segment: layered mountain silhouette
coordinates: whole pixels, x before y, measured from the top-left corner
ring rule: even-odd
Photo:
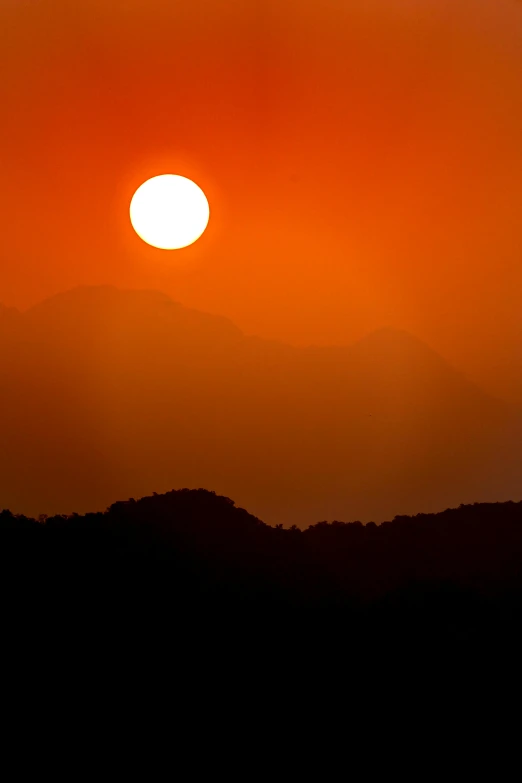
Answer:
[[[31,515],[105,508],[117,497],[135,497],[176,487],[207,487],[233,498],[267,522],[302,525],[337,518],[381,521],[394,515],[436,510],[461,503],[517,499],[522,493],[522,419],[518,410],[483,393],[423,343],[405,332],[383,329],[350,346],[298,348],[245,335],[227,319],[184,308],[157,291],[123,291],[111,287],[81,287],[49,299],[24,313],[0,308],[0,426],[3,438],[0,459],[0,506]]]

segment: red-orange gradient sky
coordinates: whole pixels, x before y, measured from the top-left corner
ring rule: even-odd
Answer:
[[[297,343],[346,343],[383,324],[409,329],[466,370],[477,373],[484,362],[515,367],[522,331],[522,5],[516,0],[194,0],[78,0],[3,0],[0,13],[2,78],[1,167],[2,260],[0,274],[0,302],[21,307],[78,284],[112,283],[121,286],[160,289],[186,305],[229,316],[245,331]],[[131,230],[127,206],[136,187],[147,177],[170,171],[196,179],[211,203],[211,223],[202,240],[186,250],[168,253],[145,246]]]

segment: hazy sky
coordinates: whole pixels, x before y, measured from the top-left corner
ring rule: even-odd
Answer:
[[[238,0],[111,0],[1,0],[0,20],[2,121],[0,125],[2,238],[0,302],[23,307],[74,285],[103,283],[160,289],[187,305],[228,316],[246,331],[298,343],[346,343],[383,324],[409,329],[468,371],[490,375],[493,361],[514,380],[522,353],[522,4],[513,0],[268,0],[257,2]],[[136,187],[147,177],[168,171],[192,177],[206,191],[212,209],[208,232],[191,248],[170,254],[148,247],[131,231],[127,206]]]

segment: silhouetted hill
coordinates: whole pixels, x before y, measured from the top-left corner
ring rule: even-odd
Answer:
[[[353,346],[297,348],[244,335],[226,319],[186,309],[161,293],[100,287],[73,289],[10,319],[8,329],[0,317],[0,423],[3,445],[0,455],[0,503],[28,514],[106,507],[112,498],[143,495],[172,486],[208,486],[237,500],[271,523],[306,525],[321,517],[384,520],[396,511],[431,510],[464,502],[506,500],[521,494],[522,425],[519,411],[483,394],[423,343],[403,332],[380,330]]]
[[[447,643],[464,639],[486,640],[492,632],[518,638],[522,616],[522,503],[473,504],[435,514],[397,517],[382,525],[338,522],[314,524],[305,530],[270,527],[229,500],[204,490],[183,490],[113,504],[106,512],[36,520],[1,512],[0,517],[0,572],[12,598],[5,611],[26,622],[29,615],[41,624],[60,623],[128,624],[138,629],[154,623],[171,636],[182,621],[224,628],[223,623],[233,621],[228,633],[238,634],[262,622],[272,631],[302,623],[301,629],[321,626],[345,645],[364,633],[370,638],[393,632],[393,637],[430,638]]]

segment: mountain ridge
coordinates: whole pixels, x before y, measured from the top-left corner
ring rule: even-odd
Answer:
[[[2,366],[0,370],[0,420],[6,446],[0,458],[0,503],[32,513],[105,506],[112,496],[134,496],[170,486],[211,486],[272,522],[310,522],[325,511],[331,518],[385,519],[394,511],[408,513],[421,506],[428,510],[474,500],[506,500],[519,493],[522,421],[518,412],[476,387],[423,342],[401,330],[382,328],[350,346],[296,347],[245,335],[227,319],[184,308],[159,292],[124,291],[111,287],[83,287],[64,293],[22,315],[15,331],[2,329]]]
[[[62,291],[50,296],[22,311],[5,306],[0,301],[0,319],[4,312],[14,316],[20,325],[29,317],[30,320],[43,316],[47,316],[64,303],[68,306],[81,304],[90,306],[97,305],[119,305],[123,303],[146,303],[152,306],[167,305],[168,310],[203,319],[209,324],[225,326],[231,335],[242,338],[250,344],[261,344],[266,348],[273,347],[303,355],[323,356],[338,359],[345,359],[347,353],[353,353],[369,347],[382,351],[389,349],[396,351],[398,347],[429,354],[449,367],[469,384],[491,399],[498,399],[473,381],[450,363],[428,344],[407,330],[386,326],[373,330],[355,341],[343,344],[295,346],[282,340],[270,339],[245,333],[228,317],[185,306],[168,295],[156,289],[123,289],[113,285],[81,285]]]

